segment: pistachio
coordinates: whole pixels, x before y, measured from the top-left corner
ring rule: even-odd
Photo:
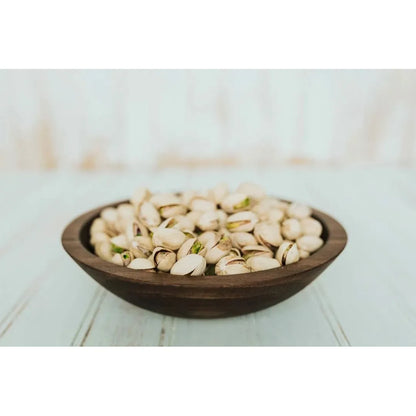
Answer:
[[[303,218],[300,222],[301,227],[301,231],[303,235],[313,235],[319,237],[322,233],[322,228],[323,230],[321,223],[313,218],[309,217],[307,218]]]
[[[237,189],[237,192],[248,195],[251,199],[259,201],[265,198],[266,194],[264,190],[261,186],[255,184],[249,183],[246,182],[239,185]]]
[[[182,231],[170,228],[159,228],[154,231],[152,238],[153,245],[156,247],[160,246],[161,247],[168,248],[172,250],[177,250],[184,242],[186,238]]]
[[[110,240],[113,245],[113,251],[117,252],[121,252],[120,253],[126,250],[130,247],[130,244],[128,240],[124,234],[121,234],[114,237]],[[122,249],[122,251],[119,250]]]
[[[93,245],[103,241],[110,241],[110,236],[105,232],[95,232],[91,234],[90,240],[90,244]]]
[[[112,261],[112,258],[114,254],[112,249],[112,245],[111,242],[107,241],[99,241],[95,246],[95,252],[97,256],[107,261]]]
[[[152,203],[151,203],[147,201],[143,202],[139,208],[139,219],[148,227],[156,227],[161,223],[161,219],[159,213]]]
[[[307,206],[303,204],[294,202],[296,203],[291,203],[288,207],[286,211],[288,216],[292,218],[301,219],[309,217],[312,213],[311,209]]]
[[[258,221],[258,217],[254,213],[250,211],[244,211],[228,216],[226,226],[229,231],[234,232],[247,232],[252,231],[255,225]]]
[[[115,264],[122,266],[126,266],[130,264],[130,263],[134,258],[133,254],[129,251],[125,251],[121,253],[115,253],[112,258],[112,262]]]
[[[218,208],[215,212],[217,213],[219,228],[224,228],[226,227],[226,223],[228,216],[223,210],[219,209]]]
[[[284,218],[284,211],[278,208],[274,208],[269,210],[267,217],[267,220],[272,223],[280,223]]]
[[[260,222],[255,225],[254,231],[254,235],[259,243],[273,250],[279,246],[283,241],[280,231],[280,226],[277,224],[273,224],[264,222]]]
[[[297,262],[299,259],[299,254],[297,244],[290,241],[284,241],[279,247],[276,253],[276,254],[275,258],[279,261],[281,265],[286,265]]]
[[[105,234],[107,227],[105,221],[101,218],[96,218],[92,223],[90,230],[90,233],[91,235],[97,232],[104,232]]]
[[[198,211],[191,211],[187,213],[185,217],[191,221],[194,225],[194,227],[197,223],[199,219],[199,218],[202,214],[202,212]]]
[[[134,220],[134,221],[128,223],[125,228],[124,234],[125,234],[127,239],[131,241],[132,240],[136,237],[141,236],[147,237],[149,233],[148,234],[148,229],[139,221],[138,220]]]
[[[300,223],[297,219],[293,218],[289,218],[291,219],[286,219],[282,224],[281,230],[283,237],[289,240],[294,240],[300,236],[301,234],[301,227]]]
[[[272,258],[261,256],[252,256],[254,257],[250,257],[247,261],[247,264],[253,272],[258,271],[266,270],[276,268],[281,266],[278,260],[274,258]]]
[[[194,211],[204,212],[209,211],[214,211],[216,208],[216,203],[211,200],[203,196],[199,195],[192,198],[189,205],[190,209]]]
[[[171,274],[181,275],[185,275],[198,276],[203,274],[205,270],[206,266],[206,261],[204,257],[198,254],[189,254],[176,262],[170,270]]]
[[[210,248],[211,248],[217,244],[221,238],[221,234],[219,232],[211,231],[206,231],[199,235],[198,239],[205,247]]]
[[[205,255],[206,262],[209,264],[213,264],[217,263],[220,259],[228,254],[232,248],[232,244],[231,240],[227,235],[223,235],[215,245],[207,250],[207,252]]]
[[[133,195],[130,201],[133,206],[137,210],[140,205],[151,197],[151,193],[150,192],[147,188],[144,187],[140,187],[142,188],[137,189]]]
[[[172,267],[176,261],[176,254],[171,250],[161,247],[156,247],[153,252],[149,260],[151,260],[154,264],[157,269],[164,272],[169,272]]]
[[[250,245],[243,247],[241,250],[243,256],[246,260],[254,256],[258,256],[273,257],[273,252],[268,248],[264,246],[260,245]]]
[[[115,253],[117,254],[114,254],[111,260],[112,263],[120,266],[124,266],[122,257],[120,253]]]
[[[311,253],[319,249],[323,244],[323,240],[319,237],[312,235],[306,235],[301,237],[296,240],[296,243],[300,249],[307,251]]]
[[[153,262],[148,259],[142,258],[137,258],[133,260],[132,260],[128,266],[127,267],[131,269],[138,270],[152,270],[154,269],[154,265]]]
[[[117,211],[116,209],[112,207],[108,207],[101,211],[101,217],[105,222],[107,226],[111,229],[115,229],[117,221],[118,216],[117,215]]]
[[[181,203],[189,208],[190,208],[190,204],[193,198],[197,196],[197,192],[196,192],[192,190],[182,192],[180,197],[181,199]]]
[[[177,256],[178,260],[190,254],[198,254],[204,256],[207,250],[198,238],[190,238],[185,241],[179,249],[177,253]]]
[[[251,204],[251,200],[247,194],[239,193],[233,193],[228,195],[221,201],[220,205],[223,210],[228,213],[235,213],[241,211],[248,210]]]
[[[300,259],[302,259],[306,258],[310,256],[310,253],[309,252],[305,250],[299,249],[298,252],[299,250],[299,255]]]
[[[229,191],[228,189],[228,185],[224,183],[219,183],[212,189],[213,199],[216,204],[220,204],[221,201],[225,198]]]
[[[131,240],[130,250],[134,255],[134,257],[141,258],[147,258],[151,255],[154,248],[151,237],[138,236],[134,237],[132,241]]]
[[[257,241],[253,234],[246,232],[235,232],[230,234],[230,236],[233,246],[239,249],[240,249],[245,246],[250,245],[256,245]]]
[[[215,275],[229,275],[245,273],[251,272],[247,265],[243,257],[237,257],[233,255],[229,255],[224,257],[219,260],[215,267]]]
[[[200,230],[205,231],[214,230],[218,229],[219,225],[219,221],[217,212],[215,211],[207,211],[202,214],[199,218],[196,225]]]

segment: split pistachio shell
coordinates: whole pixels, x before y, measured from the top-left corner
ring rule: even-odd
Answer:
[[[130,201],[133,206],[134,206],[136,210],[143,202],[147,200],[151,197],[151,193],[150,192],[147,188],[143,187],[137,189],[133,195]]]
[[[251,257],[256,256],[274,257],[273,256],[273,251],[268,248],[264,246],[260,245],[250,245],[242,248],[241,251],[243,255],[243,256],[246,260]]]
[[[199,219],[199,218],[202,214],[202,212],[198,211],[191,211],[186,214],[186,218],[193,222],[194,226],[196,225]]]
[[[202,214],[199,218],[197,222],[197,227],[203,231],[214,230],[218,229],[219,225],[219,221],[217,212],[215,211],[207,211]]]
[[[174,217],[170,217],[165,220],[160,224],[159,228],[172,228],[177,229],[183,231],[183,230],[194,231],[195,227],[194,223],[186,216],[184,215],[179,215]]]
[[[127,266],[134,258],[133,254],[129,251],[126,251],[122,253],[115,253],[112,258],[112,262],[115,264],[122,266]]]
[[[250,245],[257,245],[257,241],[253,234],[246,232],[236,232],[231,234],[230,236],[233,246],[239,249],[240,249],[245,246]]]
[[[250,257],[247,261],[247,264],[253,272],[258,271],[266,270],[280,267],[281,266],[278,260],[274,258],[272,258],[261,256],[252,256],[254,257]]]
[[[254,213],[250,211],[244,211],[237,213],[233,214],[228,217],[226,226],[229,231],[234,232],[248,232],[252,231],[255,225],[258,221],[258,217]]]
[[[115,253],[117,254],[114,254],[111,260],[112,263],[120,266],[124,266],[122,257],[120,253]]]
[[[95,246],[95,253],[101,258],[107,261],[111,262],[113,257],[114,253],[112,250],[112,246],[111,242],[107,241],[100,241],[102,242],[98,242]]]
[[[149,260],[151,260],[154,264],[157,269],[164,272],[169,272],[172,267],[176,261],[176,254],[171,250],[161,247],[156,247],[153,252]]]
[[[185,275],[198,276],[203,274],[205,270],[206,266],[206,261],[204,257],[200,255],[196,254],[189,254],[176,262],[170,270],[171,274],[181,275]]]
[[[230,213],[234,213],[250,209],[251,201],[247,194],[239,193],[233,193],[226,196],[221,202],[221,207],[225,212]]]
[[[286,211],[288,216],[292,218],[301,219],[309,217],[312,213],[312,210],[307,206],[303,204],[294,202],[296,203],[294,203],[290,204]]]
[[[163,218],[167,218],[172,217],[177,215],[181,215],[186,214],[187,210],[186,206],[182,205],[180,198],[178,196],[171,194],[161,194],[153,196],[149,201],[158,209],[160,214]]]
[[[186,238],[182,231],[170,228],[159,228],[154,231],[152,239],[153,244],[156,248],[157,246],[168,248],[172,250],[177,250],[184,242]]]
[[[216,245],[219,241],[221,239],[221,235],[219,232],[211,231],[207,231],[199,235],[198,239],[205,247],[209,249]]]
[[[198,238],[190,238],[185,241],[179,249],[177,253],[177,258],[178,260],[190,254],[198,254],[204,256],[207,250]]]
[[[133,260],[132,260],[128,266],[127,267],[131,269],[138,270],[150,270],[154,269],[154,265],[153,262],[148,259],[141,258],[137,258]]]
[[[245,261],[243,257],[237,257],[233,255],[229,255],[224,257],[219,260],[215,267],[215,275],[229,275],[245,273],[251,272]]]
[[[319,237],[311,235],[307,235],[301,237],[296,240],[296,243],[300,249],[307,251],[311,253],[319,249],[323,244],[323,240]]]
[[[207,211],[214,211],[216,208],[216,203],[211,200],[205,197],[201,196],[195,196],[190,202],[189,206],[192,211],[206,212]]]
[[[290,240],[296,240],[301,234],[301,227],[300,223],[297,219],[293,218],[289,218],[291,219],[287,219],[282,223],[281,232],[284,238]]]
[[[283,210],[276,208],[269,210],[267,217],[267,220],[272,223],[278,224],[279,223],[283,220],[284,216],[285,215]]]
[[[278,224],[274,224],[263,222],[261,222],[255,225],[254,231],[254,235],[259,243],[266,246],[271,249],[277,248],[283,241],[280,231],[280,227]]]
[[[243,183],[238,186],[237,191],[237,192],[248,195],[250,198],[259,201],[265,198],[266,194],[264,190],[261,186],[255,184],[249,183]]]
[[[159,213],[153,204],[147,201],[144,201],[139,208],[139,219],[148,227],[156,227],[161,223],[161,219]]]
[[[135,237],[134,237],[132,241],[131,240],[130,250],[134,255],[134,257],[141,258],[147,258],[151,255],[154,248],[152,241],[150,237],[139,236]]]
[[[124,234],[125,234],[127,239],[131,241],[132,240],[136,237],[141,236],[147,237],[148,235],[148,231],[146,227],[139,221],[135,220],[130,222],[126,225]]]
[[[300,221],[301,229],[303,235],[313,235],[318,237],[322,234],[322,230],[323,228],[321,223],[315,219],[310,217],[306,218],[305,218]]]
[[[299,254],[297,244],[290,241],[286,241],[281,244],[276,253],[276,258],[280,263],[282,265],[286,265],[297,262],[299,259]]]
[[[214,246],[207,250],[207,252],[205,255],[206,262],[209,264],[215,264],[223,257],[227,255],[230,251],[232,247],[232,243],[230,238],[227,236],[222,236],[218,242],[218,243],[214,245]]]

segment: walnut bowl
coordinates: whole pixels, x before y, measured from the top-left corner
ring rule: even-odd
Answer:
[[[102,286],[123,299],[140,307],[156,312],[169,315],[192,318],[215,318],[235,316],[253,312],[269,307],[286,299],[300,291],[324,271],[343,250],[347,241],[347,235],[341,224],[327,214],[314,209],[312,216],[323,224],[322,237],[325,243],[320,249],[307,258],[289,265],[263,271],[227,276],[205,276],[191,277],[174,275],[167,273],[135,270],[109,263],[95,255],[89,241],[89,230],[92,222],[104,208],[118,205],[128,201],[121,201],[94,209],[74,219],[65,229],[62,235],[62,243],[65,250],[77,264]]]

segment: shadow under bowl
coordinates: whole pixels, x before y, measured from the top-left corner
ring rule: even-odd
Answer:
[[[322,273],[343,250],[347,241],[347,235],[341,224],[327,214],[314,209],[312,216],[321,222],[323,229],[322,239],[326,242],[320,249],[307,258],[293,264],[263,271],[236,275],[187,277],[165,273],[134,270],[107,262],[95,255],[89,241],[89,230],[93,220],[98,217],[101,211],[107,207],[113,207],[128,201],[121,201],[97,208],[78,217],[67,226],[62,235],[62,246],[78,265],[100,284],[113,293],[125,300],[140,307],[159,313],[175,316],[193,318],[215,318],[236,316],[253,312],[272,306],[290,297],[300,291]]]

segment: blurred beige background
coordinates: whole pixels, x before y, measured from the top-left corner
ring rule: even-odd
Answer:
[[[379,164],[414,165],[416,160],[416,72],[412,70],[4,70],[0,72],[0,170],[61,168],[79,170],[161,168],[177,167],[259,166],[368,163]]]

